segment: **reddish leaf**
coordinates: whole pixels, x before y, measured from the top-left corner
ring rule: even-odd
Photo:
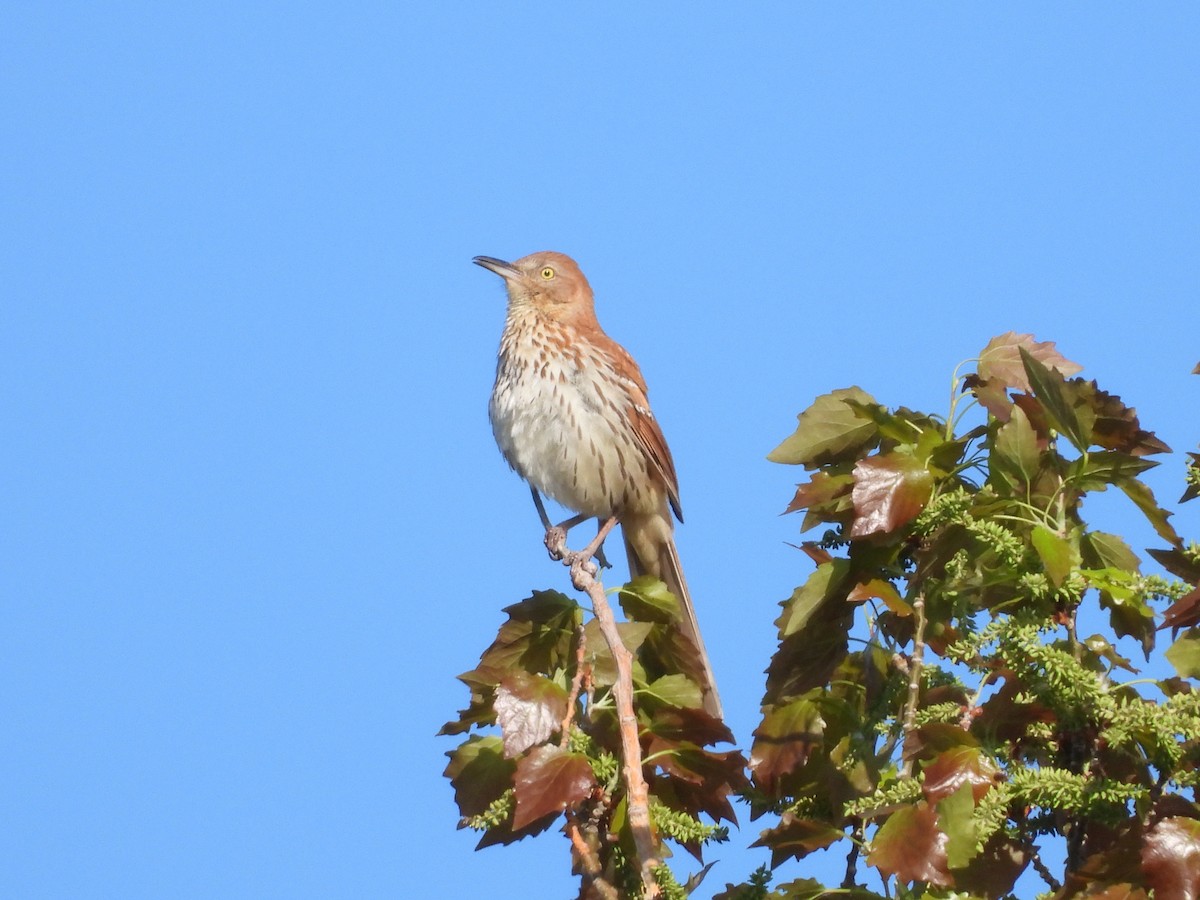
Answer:
[[[1029,851],[1013,843],[1002,831],[991,837],[981,851],[965,868],[954,870],[955,888],[974,896],[987,898],[993,900],[1011,895],[1013,886],[1029,863]]]
[[[502,730],[505,757],[516,757],[532,746],[545,742],[560,726],[566,715],[568,694],[562,687],[545,677],[520,671],[508,675],[499,685],[494,705],[497,721]]]
[[[1073,893],[1072,896],[1082,896],[1090,900],[1148,900],[1148,894],[1140,888],[1136,888],[1127,882],[1123,882],[1118,884],[1093,887],[1084,894]]]
[[[779,779],[804,765],[812,751],[821,744],[825,723],[816,704],[806,699],[798,699],[778,708],[768,711],[755,731],[749,766],[757,784],[769,793],[774,791]]]
[[[1179,545],[1168,549],[1153,548],[1148,550],[1149,554],[1169,572],[1179,578],[1191,584],[1200,584],[1200,564],[1196,563]]]
[[[904,756],[910,759],[929,759],[940,753],[961,747],[976,748],[980,746],[979,739],[958,725],[934,722],[922,726],[914,730],[905,741]]]
[[[1067,384],[1068,397],[1074,406],[1086,410],[1092,420],[1090,435],[1092,442],[1106,450],[1116,451],[1136,457],[1157,453],[1170,452],[1170,448],[1152,433],[1142,429],[1134,408],[1126,406],[1120,397],[1101,390],[1094,381],[1071,379]]]
[[[1195,626],[1200,623],[1200,587],[1181,597],[1164,612],[1164,622],[1158,627],[1176,629]]]
[[[796,494],[786,509],[784,514],[795,512],[803,509],[807,510],[800,531],[806,531],[822,522],[838,524],[849,521],[853,510],[851,495],[854,479],[850,474],[832,475],[825,472],[816,472],[809,483],[798,485]]]
[[[1056,349],[1054,342],[1036,342],[1031,334],[1018,334],[1011,331],[991,339],[980,354],[977,370],[980,377],[987,381],[999,381],[1010,387],[1029,392],[1031,388],[1021,356],[1022,349],[1045,367],[1056,369],[1066,377],[1081,371],[1082,367],[1065,359]]]
[[[1197,900],[1200,896],[1200,820],[1177,816],[1160,819],[1146,834],[1142,847],[1142,865],[1148,884],[1153,888],[1155,900]]]
[[[715,752],[686,744],[673,744],[652,739],[647,747],[646,757],[654,756],[653,764],[665,773],[647,778],[652,792],[674,808],[682,809],[694,815],[704,812],[716,820],[725,819],[735,822],[735,814],[728,798],[733,791],[743,791],[749,787],[749,779],[745,776],[746,758],[738,751]]]
[[[647,729],[648,733],[669,744],[689,742],[700,746],[721,743],[734,743],[734,736],[725,723],[700,709],[664,707],[654,711]]]
[[[1035,342],[1032,335],[1009,332],[991,339],[980,355],[977,374],[965,380],[964,387],[971,390],[982,405],[1001,422],[1008,422],[1012,405],[1007,392],[1011,389],[1028,392],[1032,389],[1020,355],[1022,348],[1045,366],[1055,368],[1064,375],[1076,374],[1082,368],[1067,360],[1058,353],[1053,342]]]
[[[578,803],[589,796],[596,783],[592,770],[585,755],[564,750],[556,746],[550,745],[538,748],[518,762],[514,781],[516,805],[512,823],[514,830],[518,830],[549,814],[559,812]]]
[[[871,849],[867,858],[868,864],[905,882],[924,882],[943,887],[952,885],[953,881],[947,867],[946,851],[947,837],[937,826],[937,812],[924,800],[912,806],[901,809],[891,814],[871,840]]]
[[[929,764],[924,767],[923,791],[927,799],[934,803],[949,796],[965,784],[970,784],[973,799],[977,803],[994,784],[998,774],[995,765],[979,749],[967,746],[960,746],[942,752]]]
[[[930,496],[933,484],[932,475],[919,461],[908,455],[900,453],[890,453],[885,455],[861,460],[854,467],[855,484],[852,493],[855,515],[849,537],[856,538],[879,533],[889,533],[913,520],[924,507]]]

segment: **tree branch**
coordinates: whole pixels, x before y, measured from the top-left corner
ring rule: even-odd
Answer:
[[[923,664],[924,646],[924,635],[926,624],[924,594],[919,592],[912,605],[916,623],[914,638],[914,647],[909,666],[908,696],[905,704],[902,729],[905,751],[915,727],[915,718],[919,697]],[[900,771],[905,778],[912,774],[912,756],[905,752]]]
[[[623,773],[628,803],[628,820],[636,851],[639,873],[647,900],[660,897],[661,892],[652,870],[661,864],[649,809],[649,791],[642,772],[642,760],[637,719],[633,704],[632,655],[623,642],[602,584],[596,577],[598,566],[591,558],[616,523],[616,518],[611,518],[604,523],[596,537],[582,552],[571,551],[565,548],[565,534],[559,529],[547,530],[546,542],[549,552],[570,568],[572,583],[577,589],[586,593],[591,601],[599,626],[616,664],[617,678],[613,686],[613,694],[617,712],[622,750]]]

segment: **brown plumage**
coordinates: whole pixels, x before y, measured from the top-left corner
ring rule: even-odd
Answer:
[[[494,434],[505,459],[533,488],[583,516],[605,520],[615,515],[621,525],[632,575],[657,575],[679,599],[684,611],[683,630],[698,649],[705,670],[704,699],[706,710],[720,718],[721,710],[714,680],[674,541],[671,511],[682,521],[676,472],[666,441],[650,409],[644,378],[630,354],[603,332],[595,316],[592,289],[575,261],[561,253],[538,252],[511,263],[479,256],[473,261],[506,279],[508,306],[489,411]]]

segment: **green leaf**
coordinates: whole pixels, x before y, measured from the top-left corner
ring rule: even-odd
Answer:
[[[783,612],[775,623],[779,629],[780,638],[785,638],[798,632],[806,623],[820,604],[838,588],[849,568],[849,564],[846,560],[836,559],[818,566],[802,586],[796,588],[789,599],[783,603]]]
[[[1181,634],[1171,647],[1164,654],[1181,678],[1200,678],[1200,628],[1191,628]]]
[[[545,816],[559,812],[586,799],[597,784],[587,757],[580,753],[570,752],[556,746],[548,745],[538,748],[518,762],[514,780],[516,807],[513,819],[513,829],[518,831]]]
[[[617,674],[616,664],[596,619],[590,619],[584,628],[585,650],[585,660],[590,664],[594,681],[597,685],[608,686],[615,682]],[[617,627],[623,643],[634,655],[656,626],[651,623],[625,622],[618,622]]]
[[[873,422],[860,416],[846,401],[851,400],[861,404],[875,404],[874,398],[859,388],[853,387],[833,391],[817,398],[812,405],[798,416],[798,426],[795,432],[768,455],[768,460],[779,463],[813,467],[830,463],[845,457],[856,458],[859,451],[878,438],[877,428]]]
[[[1135,573],[1140,570],[1140,560],[1124,540],[1116,535],[1095,531],[1084,533],[1081,539],[1081,554],[1083,563],[1092,568],[1113,568]]]
[[[623,611],[629,619],[640,622],[674,623],[682,620],[682,610],[678,598],[668,590],[665,584],[657,577],[644,575],[633,579],[618,590],[618,599]]]
[[[1119,484],[1122,480],[1135,478],[1143,472],[1158,465],[1157,461],[1141,459],[1127,454],[1111,451],[1095,451],[1072,462],[1067,471],[1065,479],[1080,491],[1103,491],[1111,484]]]
[[[1091,445],[1090,433],[1085,433],[1067,395],[1066,381],[1061,372],[1047,368],[1021,347],[1021,356],[1032,392],[1040,402],[1052,425],[1069,440],[1082,453]]]
[[[1138,507],[1149,521],[1158,535],[1174,546],[1180,546],[1183,542],[1168,521],[1172,514],[1158,505],[1150,488],[1143,482],[1130,478],[1120,478],[1115,483]]]
[[[1017,476],[1022,486],[1032,484],[1037,474],[1040,462],[1040,450],[1037,436],[1026,414],[1020,407],[1014,406],[1009,421],[999,427],[996,435],[992,460],[1008,473]]]
[[[1078,555],[1067,538],[1063,537],[1041,525],[1036,525],[1032,531],[1031,540],[1043,564],[1047,575],[1055,587],[1060,587],[1073,568],[1077,567],[1080,562]]]
[[[912,606],[902,598],[893,584],[882,579],[872,579],[853,588],[846,597],[848,602],[862,602],[871,598],[878,598],[895,614],[902,617],[906,617],[912,615]]]
[[[504,756],[501,737],[494,735],[482,736],[474,735],[455,749],[446,754],[450,760],[443,774],[450,780],[455,792],[455,800],[461,815],[465,817],[480,815],[512,785],[515,763]]]
[[[946,857],[946,864],[949,869],[957,869],[965,867],[978,853],[978,826],[973,817],[975,802],[972,795],[972,785],[963,783],[953,792],[937,803],[938,826],[948,837],[945,845]]]
[[[643,689],[640,693],[655,698],[671,707],[692,708],[699,708],[703,702],[701,690],[697,684],[686,676],[681,674],[671,674],[660,677]]]

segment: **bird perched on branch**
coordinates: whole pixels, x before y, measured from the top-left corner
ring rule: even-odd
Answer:
[[[603,522],[615,516],[622,530],[632,576],[647,574],[660,578],[680,601],[684,614],[681,628],[698,650],[705,671],[704,705],[707,712],[720,718],[721,709],[712,672],[673,538],[672,510],[682,523],[676,472],[670,452],[649,406],[644,378],[630,354],[604,333],[595,315],[592,288],[574,260],[557,252],[538,252],[512,262],[479,255],[472,261],[506,280],[508,307],[489,412],[495,438],[507,462],[530,486],[545,523],[539,491],[579,514],[558,526],[565,529],[593,517]]]

